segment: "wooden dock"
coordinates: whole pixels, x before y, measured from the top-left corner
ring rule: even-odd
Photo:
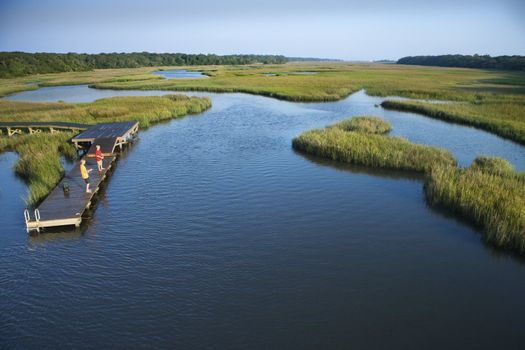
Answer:
[[[91,193],[85,193],[86,185],[80,174],[80,162],[75,163],[72,169],[49,194],[39,206],[34,211],[32,216],[28,209],[24,213],[27,231],[38,230],[45,228],[74,225],[78,227],[81,223],[83,214],[90,206],[96,194],[116,159],[115,147],[121,148],[127,143],[131,141],[138,131],[138,122],[128,122],[124,123],[114,123],[98,124],[88,129],[72,139],[76,146],[87,151],[84,157],[87,169],[93,169],[89,174]],[[104,156],[103,164],[104,170],[99,173],[94,155],[94,148],[99,143]]]

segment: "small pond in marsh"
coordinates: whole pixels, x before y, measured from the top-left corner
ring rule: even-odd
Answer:
[[[170,79],[187,79],[204,78],[208,78],[208,76],[203,74],[203,73],[198,71],[178,70],[161,70],[159,71],[155,71],[154,74],[160,75],[164,77],[169,80]]]

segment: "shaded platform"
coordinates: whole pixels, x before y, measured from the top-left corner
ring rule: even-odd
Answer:
[[[91,193],[85,193],[86,185],[80,174],[80,162],[76,163],[72,169],[49,194],[33,213],[33,218],[27,209],[24,214],[26,222],[27,230],[40,230],[41,228],[73,225],[79,226],[82,220],[82,215],[90,206],[93,198],[99,189],[100,184],[104,181],[116,158],[115,150],[117,146],[121,147],[133,139],[138,130],[139,122],[124,122],[120,123],[107,123],[94,125],[71,140],[77,148],[88,150],[85,157],[87,170],[93,169],[89,174]],[[96,145],[100,145],[104,157],[103,164],[104,170],[99,172],[96,164],[95,153]],[[64,191],[64,187],[69,187],[69,192]]]
[[[139,124],[138,122],[118,122],[116,123],[104,123],[95,125],[73,138],[72,141],[75,145],[77,149],[83,147],[90,146],[94,143],[96,139],[116,139],[116,143],[115,146],[120,146],[129,141],[138,130]]]

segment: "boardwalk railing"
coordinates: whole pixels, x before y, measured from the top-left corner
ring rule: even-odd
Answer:
[[[5,132],[8,136],[12,136],[16,134],[21,134],[25,132],[31,134],[38,133],[43,131],[48,131],[52,133],[61,130],[77,132],[83,131],[89,129],[91,125],[75,123],[59,122],[0,122],[0,134]]]

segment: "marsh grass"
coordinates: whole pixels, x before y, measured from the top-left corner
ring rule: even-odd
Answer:
[[[454,166],[456,161],[449,151],[433,147],[411,143],[407,140],[399,137],[384,136],[377,133],[370,133],[365,130],[374,132],[390,130],[390,124],[382,119],[369,117],[358,119],[352,122],[352,118],[329,127],[305,132],[292,140],[292,145],[296,150],[342,162],[380,168],[425,172],[437,164]],[[350,127],[359,129],[359,131],[346,131]]]
[[[470,167],[463,169],[447,166],[436,166],[430,170],[425,186],[426,197],[431,204],[445,208],[471,221],[481,229],[483,238],[488,243],[500,248],[514,251],[521,254],[525,254],[525,178],[522,174],[508,168],[508,162],[502,159],[483,159],[477,158]]]
[[[350,119],[344,120],[332,126],[333,127],[339,128],[345,131],[350,131],[361,132],[371,134],[385,134],[391,131],[391,124],[383,119],[373,116],[357,116]]]
[[[47,195],[51,189],[55,187],[62,177],[64,172],[60,157],[62,155],[69,159],[74,159],[76,155],[74,147],[68,142],[75,134],[63,132],[54,134],[44,133],[32,135],[22,135],[14,137],[8,137],[4,136],[0,137],[0,152],[7,150],[16,152],[19,156],[14,169],[16,174],[26,182],[29,188],[29,193],[27,199],[28,204],[33,205],[37,203]]]
[[[183,95],[166,95],[164,96],[143,96],[115,97],[97,100],[90,103],[83,103],[25,102],[0,100],[0,121],[65,121],[89,124],[135,120],[140,121],[141,127],[146,127],[154,123],[183,116],[187,114],[195,114],[200,113],[211,107],[211,100],[206,97],[190,97]]]
[[[478,156],[473,162],[470,168],[474,170],[478,170],[482,172],[495,175],[506,176],[514,176],[518,173],[516,173],[512,164],[505,159],[497,157]]]

